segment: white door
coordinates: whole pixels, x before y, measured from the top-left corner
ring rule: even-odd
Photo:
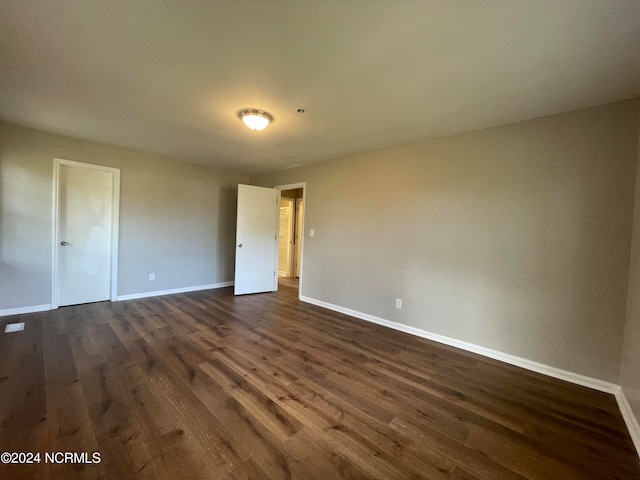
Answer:
[[[301,197],[296,200],[296,208],[295,213],[296,217],[295,226],[295,277],[300,277],[300,270],[302,255],[302,241],[303,229],[304,201]]]
[[[115,189],[118,184],[115,170],[67,161],[56,161],[57,175],[57,230],[54,256],[57,260],[54,268],[57,277],[54,281],[54,290],[57,290],[57,306],[62,306],[107,300],[111,299],[112,283],[113,236],[116,219],[117,202],[114,203]]]
[[[273,291],[277,291],[277,278],[276,274],[277,264],[278,210],[278,193],[276,189],[244,185],[238,185],[237,227],[236,234],[235,284],[234,295]]]

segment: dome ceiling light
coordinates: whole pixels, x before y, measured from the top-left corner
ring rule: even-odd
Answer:
[[[259,131],[265,128],[273,121],[273,117],[268,113],[262,110],[254,109],[247,109],[239,112],[238,115],[240,119],[244,122],[247,127],[253,130]]]

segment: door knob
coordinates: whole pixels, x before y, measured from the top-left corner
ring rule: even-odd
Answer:
[[[241,243],[237,246],[241,248],[242,246],[243,248],[243,244]]]
[[[61,244],[63,246],[67,246],[69,243],[65,241],[61,241],[60,245]]]

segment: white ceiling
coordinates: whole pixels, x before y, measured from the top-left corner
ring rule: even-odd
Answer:
[[[199,0],[93,0],[59,1],[0,0],[0,118],[7,122],[73,137],[123,146],[205,164],[236,168],[253,174],[421,140],[425,140],[640,96],[640,1],[624,0],[361,0]],[[236,116],[242,108],[260,108],[272,113],[276,121],[263,132],[250,132]],[[308,108],[307,114],[296,113],[297,108]]]

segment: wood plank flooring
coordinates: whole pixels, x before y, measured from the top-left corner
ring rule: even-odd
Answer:
[[[0,465],[0,478],[217,479],[495,479],[640,479],[640,463],[613,397],[306,304],[297,301],[295,289],[283,286],[278,293],[233,297],[231,288],[113,303],[108,302],[61,308],[56,311],[3,318],[0,327],[9,322],[26,321],[25,332],[0,335],[0,452],[83,452],[100,454],[101,463],[44,463],[25,465]]]

